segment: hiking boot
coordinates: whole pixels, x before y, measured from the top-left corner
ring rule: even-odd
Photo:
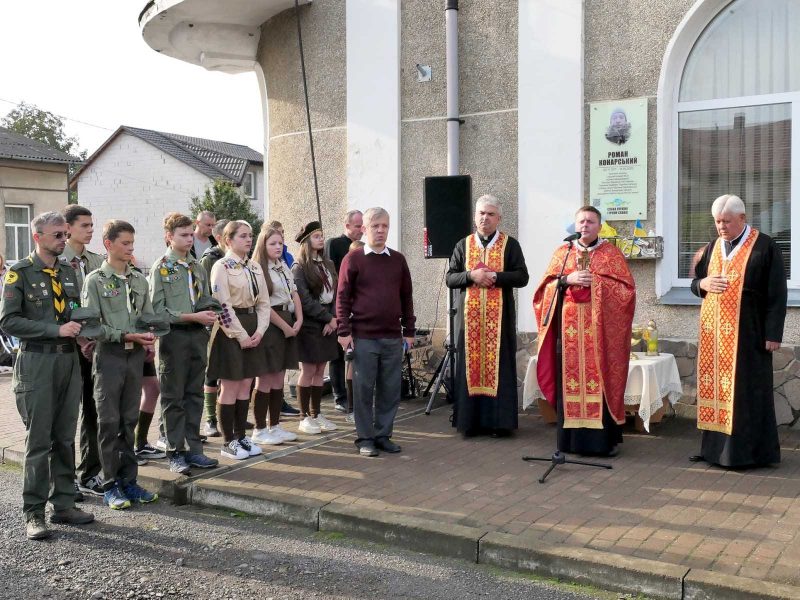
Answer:
[[[33,515],[28,520],[26,524],[26,535],[29,540],[42,540],[51,536],[52,532],[47,528],[44,517],[41,515]]]
[[[184,475],[188,475],[190,473],[191,469],[184,456],[183,453],[175,452],[169,459],[169,470],[172,472]]]
[[[149,503],[156,501],[159,497],[157,493],[153,493],[146,490],[140,486],[134,481],[129,483],[123,487],[124,496],[132,503],[138,503],[142,504]]]
[[[241,446],[238,440],[233,440],[222,446],[221,451],[221,455],[224,457],[236,460],[241,460],[249,458],[249,452]]]
[[[208,457],[203,454],[187,454],[185,458],[187,462],[191,467],[204,468],[213,468],[219,465],[219,461],[218,460]]]
[[[130,508],[131,502],[124,494],[116,484],[115,486],[108,490],[104,494],[104,502],[111,510],[121,510]]]
[[[74,525],[81,525],[90,523],[94,521],[94,514],[79,509],[75,507],[54,511],[50,519],[51,523],[60,523]]]

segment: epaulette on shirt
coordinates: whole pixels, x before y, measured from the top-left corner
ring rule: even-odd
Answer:
[[[29,256],[18,261],[13,265],[8,268],[14,271],[19,271],[25,268],[29,267],[33,265],[33,263]]]

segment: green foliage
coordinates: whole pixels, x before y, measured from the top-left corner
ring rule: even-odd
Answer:
[[[242,194],[241,189],[228,180],[216,179],[212,186],[206,189],[202,198],[196,196],[192,198],[190,206],[191,215],[194,219],[202,211],[211,211],[217,219],[243,220],[251,224],[254,234],[258,233],[263,222],[253,210],[250,200]]]
[[[2,120],[2,126],[14,132],[76,157],[76,163],[69,163],[68,172],[69,178],[73,175],[79,166],[79,161],[84,161],[87,156],[86,150],[80,150],[78,137],[68,137],[64,130],[64,122],[62,118],[48,111],[43,110],[34,105],[21,102],[18,106],[10,111]],[[77,203],[77,192],[71,191],[69,197],[69,202],[73,204]]]

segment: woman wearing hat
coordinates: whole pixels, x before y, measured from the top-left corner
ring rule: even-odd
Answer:
[[[261,340],[269,325],[270,309],[268,289],[261,266],[248,258],[252,243],[252,229],[246,221],[231,221],[222,232],[228,252],[212,267],[211,278],[212,295],[221,303],[222,311],[213,332],[207,374],[208,379],[220,381],[217,405],[218,423],[224,437],[221,455],[238,460],[261,454],[261,449],[245,435],[252,379],[266,372],[266,361]]]
[[[298,428],[302,433],[317,434],[336,430],[337,426],[320,413],[325,363],[338,357],[337,324],[335,316],[336,271],[331,261],[324,256],[324,237],[320,222],[314,221],[307,224],[296,237],[300,249],[292,270],[301,302],[304,319],[298,337],[298,352],[301,365],[301,373],[297,385],[297,392],[303,418]]]
[[[298,439],[294,433],[285,430],[279,425],[280,415],[284,402],[284,381],[286,369],[298,369],[297,335],[303,322],[303,313],[291,270],[283,259],[284,243],[283,232],[270,224],[262,226],[252,259],[258,262],[264,272],[271,305],[270,322],[262,343],[266,351],[266,373],[257,378],[254,405],[255,429],[252,438],[255,443],[274,444]]]

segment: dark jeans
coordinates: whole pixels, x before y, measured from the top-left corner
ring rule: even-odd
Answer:
[[[338,347],[338,358],[329,362],[329,374],[334,397],[334,401],[338,404],[347,404],[347,392],[345,374],[345,368],[344,353],[340,345]]]
[[[403,338],[371,339],[359,338],[354,340],[353,366],[354,416],[357,434],[356,445],[361,446],[364,442],[384,440],[392,436],[394,420],[400,400],[403,350]]]
[[[111,489],[117,481],[123,486],[136,481],[138,469],[134,448],[134,432],[138,419],[144,357],[145,353],[143,347],[136,344],[132,350],[125,350],[123,343],[98,343],[94,356],[94,394],[98,417],[98,440],[103,473],[103,489]]]
[[[92,370],[92,362],[78,352],[82,381],[82,396],[80,418],[80,461],[77,467],[80,483],[85,485],[89,480],[99,474],[101,470],[100,458],[98,448],[98,419],[94,397],[94,388]]]

